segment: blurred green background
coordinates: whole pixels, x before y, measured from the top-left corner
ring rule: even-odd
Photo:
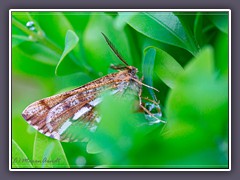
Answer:
[[[228,92],[228,16],[228,12],[12,12],[12,168],[19,168],[228,168],[229,125],[228,112],[229,101]],[[143,95],[160,101],[163,117],[167,124],[159,123],[149,124],[143,113],[131,113],[131,103],[118,102],[110,97],[106,97],[99,110],[103,118],[96,132],[90,135],[90,141],[74,143],[62,143],[47,137],[38,132],[28,125],[21,115],[22,111],[31,103],[37,100],[77,87],[109,73],[114,72],[109,68],[110,64],[121,64],[117,57],[113,54],[102,36],[101,32],[106,34],[129,64],[139,69],[139,77],[145,76],[144,82],[160,90],[159,94],[143,87]]]

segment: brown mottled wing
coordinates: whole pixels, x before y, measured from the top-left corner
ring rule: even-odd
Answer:
[[[117,92],[118,91],[123,91],[128,85],[130,78],[126,70],[121,72],[110,74],[91,82],[76,89],[60,94],[49,97],[35,102],[31,104],[23,111],[22,115],[27,122],[37,130],[45,135],[59,140],[66,141],[73,141],[74,138],[68,137],[71,135],[67,135],[66,130],[69,126],[76,125],[80,122],[90,122],[96,120],[96,122],[99,118],[97,114],[94,110],[94,107],[98,105],[101,101],[100,97],[98,97],[100,93],[107,89]]]
[[[73,142],[78,141],[85,140],[85,137],[80,136],[82,128],[85,128],[92,132],[94,132],[95,131],[97,127],[99,122],[100,122],[101,118],[98,114],[94,106],[89,111],[76,120],[72,120],[71,118],[64,122],[61,128],[60,127],[61,131],[58,132],[61,141],[66,142]]]

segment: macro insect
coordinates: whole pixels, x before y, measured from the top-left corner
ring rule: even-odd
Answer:
[[[112,50],[122,62],[125,66],[117,66],[111,65],[111,68],[117,70],[117,72],[102,77],[70,91],[66,92],[42,99],[31,104],[22,112],[23,118],[32,126],[41,133],[49,137],[65,142],[70,142],[79,141],[78,137],[74,136],[68,128],[72,126],[77,127],[85,123],[91,127],[92,124],[100,122],[101,117],[96,110],[96,107],[102,102],[101,93],[106,91],[110,91],[110,94],[116,96],[122,96],[129,89],[132,95],[137,97],[139,106],[147,114],[157,119],[148,109],[144,107],[141,96],[142,92],[142,85],[157,91],[158,90],[143,83],[137,76],[138,68],[128,65],[127,63],[118,52],[109,39],[102,33],[104,38],[109,46]],[[154,101],[148,100],[154,103]]]

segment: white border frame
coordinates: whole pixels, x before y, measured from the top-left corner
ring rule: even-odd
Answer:
[[[10,9],[9,12],[9,171],[231,171],[231,10],[229,9]],[[228,156],[229,164],[229,168],[227,169],[186,169],[160,169],[162,168],[156,169],[120,169],[122,168],[116,169],[80,169],[43,169],[12,169],[11,164],[12,166],[12,156],[11,158],[12,152],[12,140],[11,142],[12,132],[12,114],[11,110],[12,102],[12,84],[11,86],[12,80],[12,69],[11,65],[12,59],[11,48],[12,50],[11,39],[11,27],[12,23],[11,16],[12,12],[22,12],[24,11],[32,12],[36,11],[40,12],[44,11],[53,12],[61,11],[63,12],[67,11],[78,12],[94,12],[92,11],[98,12],[105,11],[105,12],[109,11],[113,12],[114,11],[128,11],[135,12],[139,11],[160,12],[164,12],[168,11],[175,12],[175,11],[182,12],[197,12],[195,11],[203,12],[207,12],[211,11],[216,12],[222,12],[224,11],[229,13],[229,65],[229,74],[228,72],[229,78],[229,97],[229,135],[229,153],[228,151],[229,157]]]

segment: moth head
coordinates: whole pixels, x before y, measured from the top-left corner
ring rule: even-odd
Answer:
[[[138,71],[138,69],[136,67],[132,66],[127,66],[127,68],[130,74],[135,75]]]

